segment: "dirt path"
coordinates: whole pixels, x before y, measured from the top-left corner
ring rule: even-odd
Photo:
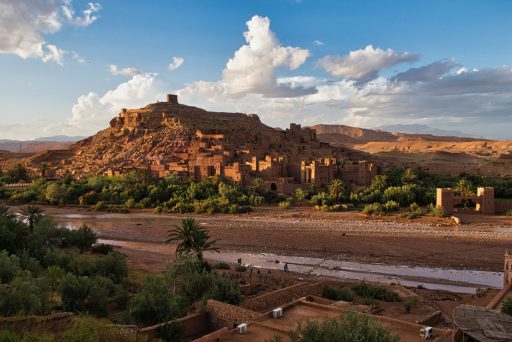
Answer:
[[[402,264],[438,267],[475,269],[495,271],[502,271],[503,255],[506,249],[512,249],[512,218],[490,218],[492,224],[480,223],[458,226],[450,225],[449,220],[428,218],[420,221],[406,221],[388,218],[382,219],[367,219],[356,213],[323,213],[307,208],[301,208],[288,211],[275,208],[264,208],[250,214],[238,215],[192,215],[209,230],[221,249],[249,252],[268,252],[285,255],[320,257],[371,263]],[[63,224],[78,226],[82,224],[87,224],[98,232],[102,238],[133,241],[154,242],[164,242],[169,229],[180,222],[184,215],[155,215],[149,212],[138,212],[127,214],[117,214],[90,212],[75,208],[62,208],[46,207],[45,210]]]

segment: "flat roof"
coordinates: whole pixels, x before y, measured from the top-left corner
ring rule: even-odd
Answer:
[[[483,307],[465,304],[455,307],[453,317],[454,323],[466,334],[480,342],[497,342],[512,341],[512,316],[500,313],[500,312]]]
[[[246,334],[238,334],[235,329],[231,330],[217,340],[220,341],[263,341],[268,340],[275,336],[288,337],[288,332],[295,331],[300,321],[313,320],[321,322],[327,318],[335,318],[350,310],[355,311],[364,311],[363,307],[356,305],[329,305],[312,302],[303,298],[283,307],[283,317],[274,319],[270,313],[263,315],[252,322],[248,322],[248,328]],[[402,341],[413,341],[419,339],[419,329],[424,326],[415,323],[397,320],[380,316],[371,316],[385,327],[399,335]],[[451,330],[445,329],[434,328],[434,335],[448,335]]]

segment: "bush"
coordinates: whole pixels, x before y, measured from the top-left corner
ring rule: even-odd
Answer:
[[[505,212],[504,215],[508,216],[512,216],[512,210],[509,210]]]
[[[129,303],[129,311],[131,316],[137,324],[144,325],[150,325],[169,321],[180,316],[182,312],[179,304],[179,297],[173,294],[163,278],[157,277],[152,277],[147,279],[140,292],[135,295]]]
[[[92,245],[97,242],[97,234],[91,229],[84,224],[82,227],[74,231],[73,232],[73,245],[79,248],[81,254],[86,250],[91,249]]]
[[[292,342],[314,342],[325,341],[348,342],[358,341],[373,342],[399,342],[399,337],[376,321],[372,317],[354,312],[348,312],[337,318],[329,318],[321,322],[310,320],[303,322],[299,322],[298,328],[291,336]]]
[[[107,278],[100,277],[96,278],[90,278],[86,276],[76,276],[70,273],[68,273],[60,280],[59,293],[61,297],[64,310],[75,312],[87,312],[102,316],[106,315],[107,311],[109,288],[111,284]]]
[[[369,298],[389,302],[396,302],[401,301],[398,294],[380,286],[372,285],[368,283],[364,282],[359,283],[352,286],[352,291],[356,293],[357,295],[365,298]]]
[[[415,299],[411,299],[413,300],[409,300],[404,304],[406,313],[410,313],[415,306],[416,308],[417,302]]]
[[[289,201],[283,201],[279,202],[279,207],[283,209],[290,209],[292,207],[292,203]]]
[[[434,217],[445,217],[448,215],[442,207],[437,207],[431,204],[428,207],[429,216],[430,215]]]
[[[213,281],[208,290],[203,297],[203,301],[207,301],[209,299],[213,299],[235,305],[239,304],[241,299],[240,294],[240,289],[238,283],[235,281],[230,279],[217,276],[212,273]]]
[[[501,312],[508,315],[512,316],[512,297],[507,297],[509,298],[506,298],[501,307]]]
[[[6,316],[21,315],[32,315],[30,314],[40,315],[47,312],[49,301],[49,285],[42,279],[32,277],[29,272],[13,279],[9,287],[0,287],[0,315]]]
[[[115,283],[121,283],[123,279],[127,276],[128,270],[125,259],[125,256],[120,253],[115,252],[107,254],[108,255],[97,260],[95,264],[96,271],[96,275],[104,276],[111,279]]]
[[[0,283],[10,283],[14,278],[17,272],[20,268],[19,258],[15,255],[11,255],[6,251],[4,250],[0,252]]]
[[[323,296],[331,300],[352,302],[354,298],[354,297],[350,290],[346,288],[340,287],[334,288],[329,286],[325,286],[323,292]]]
[[[423,212],[420,206],[416,203],[412,203],[409,207],[409,210],[401,214],[403,215],[400,215],[404,218],[409,219],[413,219],[423,215]]]
[[[223,269],[227,270],[231,269],[230,265],[228,263],[224,262],[220,262],[216,264],[213,267],[216,269]]]
[[[374,204],[365,205],[362,212],[365,215],[370,216],[374,215],[381,216],[385,215],[384,207],[379,203],[372,203]]]
[[[311,197],[310,203],[313,205],[320,206],[326,205],[330,206],[336,204],[336,202],[334,198],[328,194],[324,192],[321,192]]]
[[[384,205],[384,209],[386,213],[395,212],[400,210],[400,206],[398,202],[392,200],[388,200]]]
[[[91,250],[92,253],[97,254],[102,254],[106,255],[113,251],[114,249],[114,247],[113,246],[109,244],[99,243],[100,244],[96,244],[92,245]]]

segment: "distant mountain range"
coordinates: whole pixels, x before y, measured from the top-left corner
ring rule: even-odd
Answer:
[[[460,131],[452,130],[445,130],[431,127],[426,125],[414,124],[404,125],[406,124],[397,124],[395,125],[385,125],[377,127],[376,129],[391,132],[398,132],[412,134],[426,134],[442,136],[447,136],[468,137],[482,139],[482,137],[478,136],[471,135]]]
[[[18,140],[0,139],[0,150],[21,153],[35,153],[47,150],[63,149],[67,147],[77,141],[84,139],[86,137],[78,136],[72,136],[58,135],[56,136],[44,137],[40,137],[33,140]]]

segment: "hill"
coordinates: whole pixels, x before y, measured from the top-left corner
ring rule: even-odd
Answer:
[[[442,136],[430,134],[415,134],[358,128],[342,125],[317,125],[311,127],[317,130],[319,140],[337,146],[346,146],[364,152],[370,153],[394,165],[404,167],[413,167],[420,166],[432,172],[450,175],[457,175],[463,172],[486,176],[503,176],[512,175],[512,141],[499,141],[482,139],[471,137],[449,136]]]

